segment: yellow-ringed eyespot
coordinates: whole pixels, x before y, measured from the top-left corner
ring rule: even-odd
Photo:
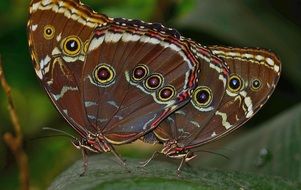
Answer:
[[[133,69],[132,74],[132,79],[137,82],[142,80],[143,79],[149,74],[149,70],[147,66],[145,65],[138,65]]]
[[[44,28],[43,33],[43,35],[46,40],[50,40],[54,38],[53,37],[55,36],[55,29],[54,27],[50,25],[46,25]]]
[[[151,75],[145,80],[145,81],[144,85],[147,90],[152,91],[153,91],[159,88],[163,85],[163,76],[161,74],[155,73]]]
[[[232,93],[236,93],[240,91],[243,87],[243,85],[244,85],[242,80],[241,79],[238,75],[234,75],[230,76],[230,77],[228,81],[228,88]]]
[[[78,56],[81,52],[82,46],[82,42],[80,38],[76,36],[68,36],[63,40],[61,45],[62,47],[62,49],[65,55],[72,56]]]
[[[256,79],[252,80],[251,84],[251,88],[253,91],[257,91],[261,88],[262,84],[262,83],[259,79]]]
[[[207,108],[211,103],[213,99],[213,95],[211,89],[205,86],[200,86],[196,88],[193,93],[192,103],[197,107],[200,108]]]
[[[104,63],[99,65],[94,69],[93,73],[93,77],[95,84],[101,87],[106,87],[112,84],[113,83],[116,76],[116,75],[115,71],[113,67],[107,64]]]
[[[171,99],[175,96],[176,91],[174,87],[169,85],[170,86],[166,86],[160,89],[157,95],[157,98],[161,101],[165,102],[170,100]]]

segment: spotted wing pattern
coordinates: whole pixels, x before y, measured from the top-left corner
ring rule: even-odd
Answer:
[[[97,26],[105,24],[110,21],[105,15],[97,14],[87,7],[74,0],[33,0],[30,5],[30,17],[28,23],[28,36],[31,55],[36,73],[41,82],[53,103],[66,120],[74,127],[81,136],[86,136],[86,123],[87,121],[85,111],[81,105],[80,80],[88,42],[92,32]]]
[[[227,65],[219,58],[213,55],[211,55],[210,61],[206,64],[202,64],[201,69],[198,78],[198,87],[194,91],[190,102],[182,108],[176,111],[159,125],[159,127],[154,130],[155,134],[162,142],[175,141],[179,147],[184,147],[197,137],[200,132],[209,121],[212,117],[217,109],[224,95],[227,83],[229,72]],[[210,50],[205,50],[201,48],[196,48],[194,54],[198,57],[200,57],[201,53],[205,51],[209,54],[211,54]]]
[[[279,79],[281,70],[281,63],[277,56],[272,52],[264,49],[248,48],[238,48],[215,46],[210,47],[213,54],[224,60],[230,69],[229,78],[224,88],[225,94],[219,98],[220,102],[215,105],[216,109],[212,111],[213,115],[209,116],[208,120],[203,120],[206,114],[195,112],[193,104],[188,104],[174,113],[161,123],[154,131],[155,135],[151,132],[143,139],[147,142],[154,143],[158,141],[165,144],[161,152],[171,157],[180,157],[187,158],[192,155],[189,154],[190,150],[198,147],[204,144],[220,138],[243,125],[247,121],[262,107],[272,94]],[[199,80],[199,84],[207,80]],[[202,126],[199,124],[205,121]],[[215,94],[219,89],[215,89]],[[213,84],[214,88],[217,85]],[[192,97],[191,101],[195,100]],[[195,124],[195,129],[192,128]]]
[[[28,23],[28,34],[30,51],[36,73],[49,96],[56,107],[62,115],[79,134],[83,141],[79,142],[78,146],[95,152],[110,151],[110,146],[106,143],[119,144],[131,142],[148,133],[144,140],[153,142],[155,137],[164,143],[171,142],[176,145],[176,153],[190,149],[219,138],[238,128],[247,121],[261,108],[271,95],[280,77],[281,63],[275,54],[267,50],[251,48],[237,48],[214,46],[207,48],[181,36],[176,30],[165,27],[157,23],[148,23],[138,20],[118,18],[110,18],[102,14],[98,14],[77,0],[32,0],[30,6],[30,15]]]
[[[83,92],[84,102],[89,120],[89,123],[110,142],[114,144],[119,144],[135,140],[144,134],[153,129],[166,117],[179,107],[182,106],[189,101],[192,90],[196,87],[198,73],[201,65],[207,63],[209,54],[207,52],[197,57],[192,52],[193,48],[186,39],[178,35],[176,31],[171,29],[167,29],[160,25],[131,20],[119,19],[105,27],[99,27],[95,32],[90,44],[84,68],[83,77]]]
[[[205,127],[194,141],[190,143],[192,148],[219,138],[227,134],[243,125],[246,122],[259,110],[260,110],[272,94],[280,77],[281,69],[281,63],[278,57],[272,52],[268,50],[255,48],[234,48],[228,47],[212,46],[210,48],[213,53],[226,61],[230,68],[231,72],[226,91],[226,93],[215,115]]]

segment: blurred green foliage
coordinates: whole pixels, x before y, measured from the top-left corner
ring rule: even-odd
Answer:
[[[301,141],[301,103],[287,110],[268,121],[263,123],[254,130],[247,131],[230,143],[223,147],[222,152],[230,156],[230,160],[226,160],[220,157],[204,155],[198,164],[208,168],[215,167],[222,169],[242,170],[256,174],[261,174],[278,176],[296,181],[301,182],[301,151],[300,147]],[[220,144],[228,139],[224,139],[216,143]],[[232,135],[226,138],[230,139]]]
[[[243,144],[242,149],[265,147],[264,145],[254,146],[255,138],[272,138],[277,125],[272,127],[274,130],[264,129],[266,125],[270,126],[275,124],[263,123],[273,117],[277,122],[278,113],[288,110],[294,105],[300,102],[301,98],[301,12],[301,0],[282,1],[278,0],[204,0],[200,1],[194,0],[118,0],[104,1],[86,0],[82,1],[100,12],[105,13],[112,17],[135,18],[155,22],[160,22],[169,27],[177,28],[184,36],[189,37],[205,45],[215,44],[237,46],[265,47],[278,53],[283,63],[283,72],[279,85],[271,99],[263,109],[245,127],[217,144],[221,149],[229,142]],[[51,104],[46,94],[36,78],[30,59],[27,43],[26,25],[29,0],[2,0],[0,4],[0,52],[3,58],[4,67],[7,79],[14,91],[12,91],[25,136],[25,149],[29,156],[30,165],[31,189],[43,189],[49,185],[54,178],[75,160],[79,159],[82,155],[70,144],[69,139],[56,137],[50,138],[39,138],[53,134],[47,131],[41,131],[42,127],[54,127],[73,133],[73,131],[61,117]],[[300,163],[300,160],[293,162],[296,156],[292,154],[300,144],[300,133],[290,133],[293,127],[278,126],[281,131],[276,138],[270,142],[269,147],[275,147],[287,142],[283,139],[297,139],[289,143],[291,146],[283,148],[283,150],[292,149],[278,153],[272,148],[266,150],[272,150],[271,154],[258,159],[263,163],[276,160],[282,167],[290,163]],[[13,156],[5,144],[0,140],[0,179],[1,189],[16,189],[18,185],[18,170]],[[213,157],[205,162],[194,161],[196,165],[205,166],[211,163],[209,167],[221,167],[233,170],[252,171],[259,174],[262,170],[252,170],[248,165],[252,164],[259,150],[255,149],[250,160],[234,151],[226,154],[234,161],[215,162]],[[6,132],[12,130],[8,117],[6,98],[1,88],[0,93],[0,132],[1,136]],[[146,158],[145,154],[150,154],[153,149],[144,147],[141,143],[121,150],[122,154],[132,157],[138,157],[134,152],[139,152],[139,157]],[[280,175],[285,178],[301,181],[299,176],[293,175],[300,170],[287,171],[279,174],[282,169],[272,165],[266,168],[265,173],[271,175]],[[294,115],[295,120],[301,116],[293,114],[298,111],[293,109],[287,112],[282,118],[280,123],[284,125],[293,118],[289,115]],[[293,125],[295,130],[300,130],[300,122]],[[279,158],[276,154],[287,155]],[[233,146],[236,150],[240,150],[239,146]],[[252,133],[252,137],[248,137],[248,133]],[[231,164],[235,162],[243,164]],[[244,139],[249,139],[241,143]]]

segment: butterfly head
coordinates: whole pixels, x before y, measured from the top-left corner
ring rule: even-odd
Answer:
[[[95,153],[108,152],[111,150],[111,149],[107,143],[105,143],[104,138],[103,140],[102,135],[96,134],[88,134],[86,138],[82,138],[81,140],[76,140],[71,143],[78,149],[83,149],[88,150]]]

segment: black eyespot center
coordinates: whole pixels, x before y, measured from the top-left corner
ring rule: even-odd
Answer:
[[[213,96],[212,92],[209,87],[204,86],[200,86],[196,88],[193,94],[193,98],[192,101],[194,105],[198,108],[205,108],[209,107],[213,100]]]
[[[66,48],[70,51],[76,51],[77,50],[79,45],[76,40],[70,40],[66,42]]]
[[[48,28],[46,30],[46,34],[49,35],[53,34],[52,33],[52,29]]]
[[[198,103],[202,104],[206,103],[209,99],[210,94],[209,93],[207,90],[203,89],[204,90],[199,90],[201,91],[197,92],[196,97],[196,101],[197,99]]]
[[[228,89],[229,87],[230,91],[235,92],[237,92],[242,89],[243,84],[241,78],[237,75],[232,75],[229,80],[228,85]]]
[[[62,44],[63,52],[66,54],[70,56],[75,56],[79,55],[80,52],[82,47],[82,43],[79,37],[75,36],[70,36],[66,38],[63,41],[63,46]]]

